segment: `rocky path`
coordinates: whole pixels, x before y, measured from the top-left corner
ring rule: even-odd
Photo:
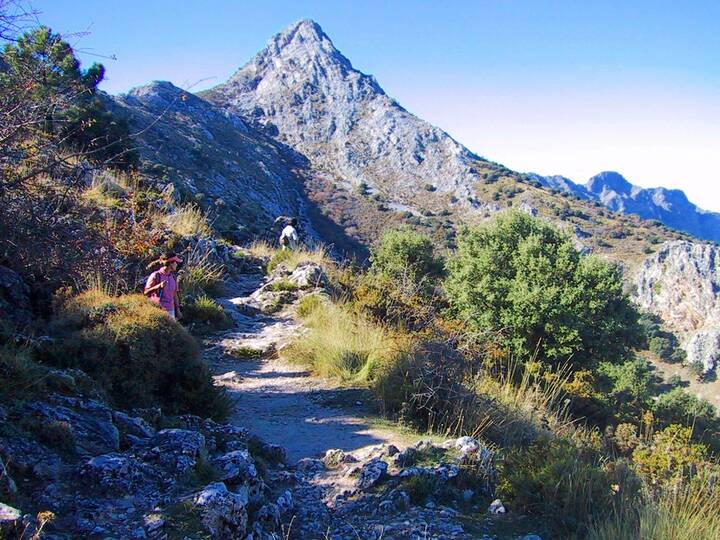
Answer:
[[[303,330],[292,315],[292,304],[278,314],[250,316],[240,313],[235,306],[245,304],[249,296],[224,300],[225,306],[234,317],[238,328],[222,337],[216,344],[211,358],[216,380],[226,388],[237,404],[232,420],[267,440],[285,447],[290,463],[305,458],[322,457],[327,450],[337,448],[347,451],[355,451],[379,444],[393,444],[402,448],[410,443],[407,437],[395,431],[374,427],[361,391],[341,388],[331,382],[313,376],[301,366],[290,364],[282,360],[277,352]]]
[[[280,353],[287,344],[303,332],[302,325],[293,317],[294,305],[298,298],[318,291],[307,285],[320,275],[317,267],[282,273],[266,278],[261,274],[246,275],[230,287],[233,295],[220,301],[237,324],[231,331],[211,339],[207,344],[206,355],[218,383],[225,387],[235,402],[235,410],[230,420],[263,440],[283,448],[286,463],[266,470],[266,480],[279,497],[277,507],[290,500],[291,510],[283,512],[281,532],[285,538],[352,540],[362,539],[497,538],[486,533],[492,526],[492,516],[475,521],[471,533],[462,512],[483,513],[487,503],[485,494],[462,487],[463,466],[470,462],[492,475],[492,455],[473,440],[450,440],[440,445],[378,424],[366,402],[366,396],[362,390],[344,388],[313,376],[302,367],[284,362]],[[288,280],[301,286],[293,293],[273,291],[270,283],[278,280]]]

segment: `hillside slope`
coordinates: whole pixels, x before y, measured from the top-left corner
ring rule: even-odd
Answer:
[[[691,239],[656,221],[647,221],[631,213],[633,198],[609,195],[627,191],[628,182],[615,174],[598,175],[588,186],[579,186],[562,177],[547,178],[518,173],[473,154],[441,130],[410,114],[384,92],[375,79],[356,70],[314,21],[300,21],[272,38],[264,49],[223,84],[194,96],[165,83],[153,83],[116,100],[141,128],[160,114],[163,118],[142,134],[147,170],[173,180],[208,209],[231,218],[228,226],[216,227],[225,233],[238,225],[250,236],[259,232],[279,213],[299,215],[313,236],[365,258],[364,246],[372,246],[387,228],[405,223],[432,236],[439,246],[453,247],[458,226],[480,222],[512,206],[549,220],[568,230],[581,250],[599,254],[624,265],[629,283],[648,255],[656,253],[665,242]],[[645,307],[662,314],[664,307],[651,305]]]

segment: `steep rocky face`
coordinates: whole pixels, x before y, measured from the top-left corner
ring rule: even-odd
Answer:
[[[473,163],[480,159],[442,131],[410,114],[384,92],[373,77],[361,73],[337,50],[318,24],[312,21],[301,21],[272,38],[265,48],[226,82],[200,95],[226,110],[239,114],[304,154],[318,170],[329,173],[333,180],[358,185],[362,183],[391,196],[398,202],[411,202],[416,193],[429,183],[432,187],[428,190],[451,195],[466,204],[474,197],[473,183],[480,179]]]
[[[238,116],[215,108],[209,103],[167,82],[153,82],[112,99],[111,107],[127,117],[141,144],[139,150],[147,171],[159,179],[159,188],[176,190],[176,198],[200,202],[208,208],[217,228],[228,236],[241,238],[262,232],[280,214],[299,216],[306,223],[306,229],[312,233],[306,209],[307,204],[302,187],[302,172],[305,162],[300,156],[250,127]]]
[[[683,338],[683,346],[688,354],[688,362],[702,364],[706,372],[716,368],[720,355],[720,248],[712,245],[680,241],[665,244],[659,252],[646,260],[636,276],[637,300],[642,307],[661,316],[671,328]]]
[[[689,200],[683,191],[663,188],[643,188],[634,185],[617,172],[606,171],[592,177],[585,185],[577,184],[562,176],[544,176],[533,174],[528,175],[545,187],[574,194],[581,198],[596,201],[613,211],[635,214],[644,219],[655,219],[675,229],[687,232],[699,238],[707,240],[720,241],[720,213],[706,211],[699,208]]]

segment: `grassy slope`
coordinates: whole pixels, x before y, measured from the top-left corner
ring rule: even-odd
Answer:
[[[346,234],[368,245],[373,245],[385,228],[406,224],[430,235],[445,247],[452,247],[454,232],[461,224],[479,222],[491,216],[494,208],[518,207],[523,201],[537,209],[538,215],[568,227],[572,231],[578,228],[583,236],[579,241],[597,253],[624,264],[631,273],[648,254],[654,252],[663,241],[690,237],[684,233],[676,232],[656,222],[642,220],[636,216],[612,212],[594,203],[531,185],[522,175],[490,162],[478,161],[476,167],[487,179],[475,185],[478,210],[470,211],[463,205],[451,201],[447,194],[423,190],[409,195],[405,201],[388,201],[382,192],[362,195],[356,190],[345,189],[341,183],[333,183],[329,176],[317,176],[307,183],[311,199],[325,215],[345,230]],[[413,215],[389,207],[391,202],[401,202],[415,211]]]

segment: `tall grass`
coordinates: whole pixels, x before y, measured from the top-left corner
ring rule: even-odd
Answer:
[[[99,206],[109,208],[115,208],[121,206],[123,201],[128,195],[128,191],[133,185],[130,177],[112,173],[108,171],[101,171],[94,174],[90,188],[83,192],[82,197],[86,200],[91,201]]]
[[[350,310],[347,305],[314,300],[302,309],[307,333],[297,339],[281,352],[287,360],[305,365],[321,377],[337,379],[358,384],[369,384],[382,364],[393,361],[406,351],[401,339],[392,334],[385,328]]]
[[[271,272],[276,268],[281,265],[291,272],[297,268],[300,264],[309,262],[317,264],[327,270],[334,266],[328,255],[324,246],[319,245],[311,249],[302,247],[297,249],[276,250],[272,255],[267,265],[267,271]]]
[[[165,225],[173,232],[181,236],[197,236],[206,237],[211,236],[212,230],[207,217],[201,209],[194,205],[187,205],[177,209],[174,213],[165,216],[164,221]]]
[[[248,252],[254,257],[267,260],[267,271],[271,272],[281,264],[291,272],[302,263],[311,262],[319,265],[327,270],[334,267],[334,263],[328,255],[328,252],[324,245],[320,244],[310,247],[301,246],[296,249],[277,249],[266,241],[261,240],[257,240],[248,247]]]
[[[211,253],[202,251],[197,245],[188,256],[185,264],[179,275],[179,287],[180,293],[185,300],[190,300],[198,297],[202,295],[207,295],[213,297],[221,296],[224,292],[224,282],[225,270],[223,266],[211,260]]]
[[[691,484],[676,491],[665,490],[655,502],[650,501],[638,504],[639,508],[628,507],[615,512],[607,519],[592,526],[588,533],[587,540],[715,540],[720,538],[720,491],[717,486]]]

